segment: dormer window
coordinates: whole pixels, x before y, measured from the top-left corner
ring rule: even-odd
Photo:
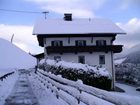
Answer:
[[[51,42],[52,46],[56,47],[63,46],[63,42],[59,40],[56,40]]]
[[[96,45],[99,46],[105,46],[106,44],[106,40],[96,40]]]
[[[86,46],[86,41],[84,40],[76,40],[75,43],[76,46]]]

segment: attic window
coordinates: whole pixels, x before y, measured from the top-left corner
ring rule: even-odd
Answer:
[[[72,14],[70,13],[65,13],[64,16],[64,20],[67,21],[72,21]]]

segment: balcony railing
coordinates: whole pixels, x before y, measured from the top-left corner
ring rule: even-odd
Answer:
[[[106,52],[106,53],[110,51],[112,51],[114,53],[118,53],[122,51],[122,45],[107,45],[105,46],[56,46],[58,47],[50,46],[46,47],[47,52],[48,54],[55,53],[61,53],[59,54],[68,53],[72,53],[87,52],[91,53],[94,52]]]

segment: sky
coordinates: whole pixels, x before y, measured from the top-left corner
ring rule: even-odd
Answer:
[[[73,14],[73,18],[104,18],[109,19],[115,23],[124,30],[127,34],[125,35],[118,35],[116,39],[115,44],[119,44],[124,45],[124,48],[130,48],[138,44],[140,44],[140,12],[139,14],[140,8],[140,0],[0,0],[0,38],[3,38],[10,41],[12,35],[14,34],[14,36],[13,43],[25,51],[28,52],[35,54],[42,52],[43,52],[43,48],[39,47],[36,36],[32,34],[33,27],[36,20],[41,17],[44,17],[44,14],[41,12],[48,11],[50,12],[47,14],[47,18],[63,18],[63,14],[67,12],[71,12]],[[36,12],[36,13],[15,12],[5,11],[3,10],[29,11]]]

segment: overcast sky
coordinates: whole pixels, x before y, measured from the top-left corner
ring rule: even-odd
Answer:
[[[0,9],[18,10],[27,11],[41,12],[45,11],[49,11],[49,14],[46,16],[49,18],[63,18],[63,13],[68,12],[69,12],[73,13],[73,17],[76,18],[106,18],[111,20],[123,29],[127,34],[128,35],[118,35],[117,40],[114,44],[123,44],[125,48],[129,48],[135,45],[140,43],[140,12],[139,14],[140,8],[140,0],[0,0]],[[33,26],[35,21],[39,18],[45,16],[41,13],[37,13],[33,14],[29,13],[24,13],[12,12],[4,11],[0,10],[0,37],[6,39],[10,41],[10,39],[13,33],[15,35],[14,38],[13,42],[22,49],[26,51],[26,52],[37,53],[38,53],[44,50],[38,46],[38,43],[36,37],[32,35]]]

